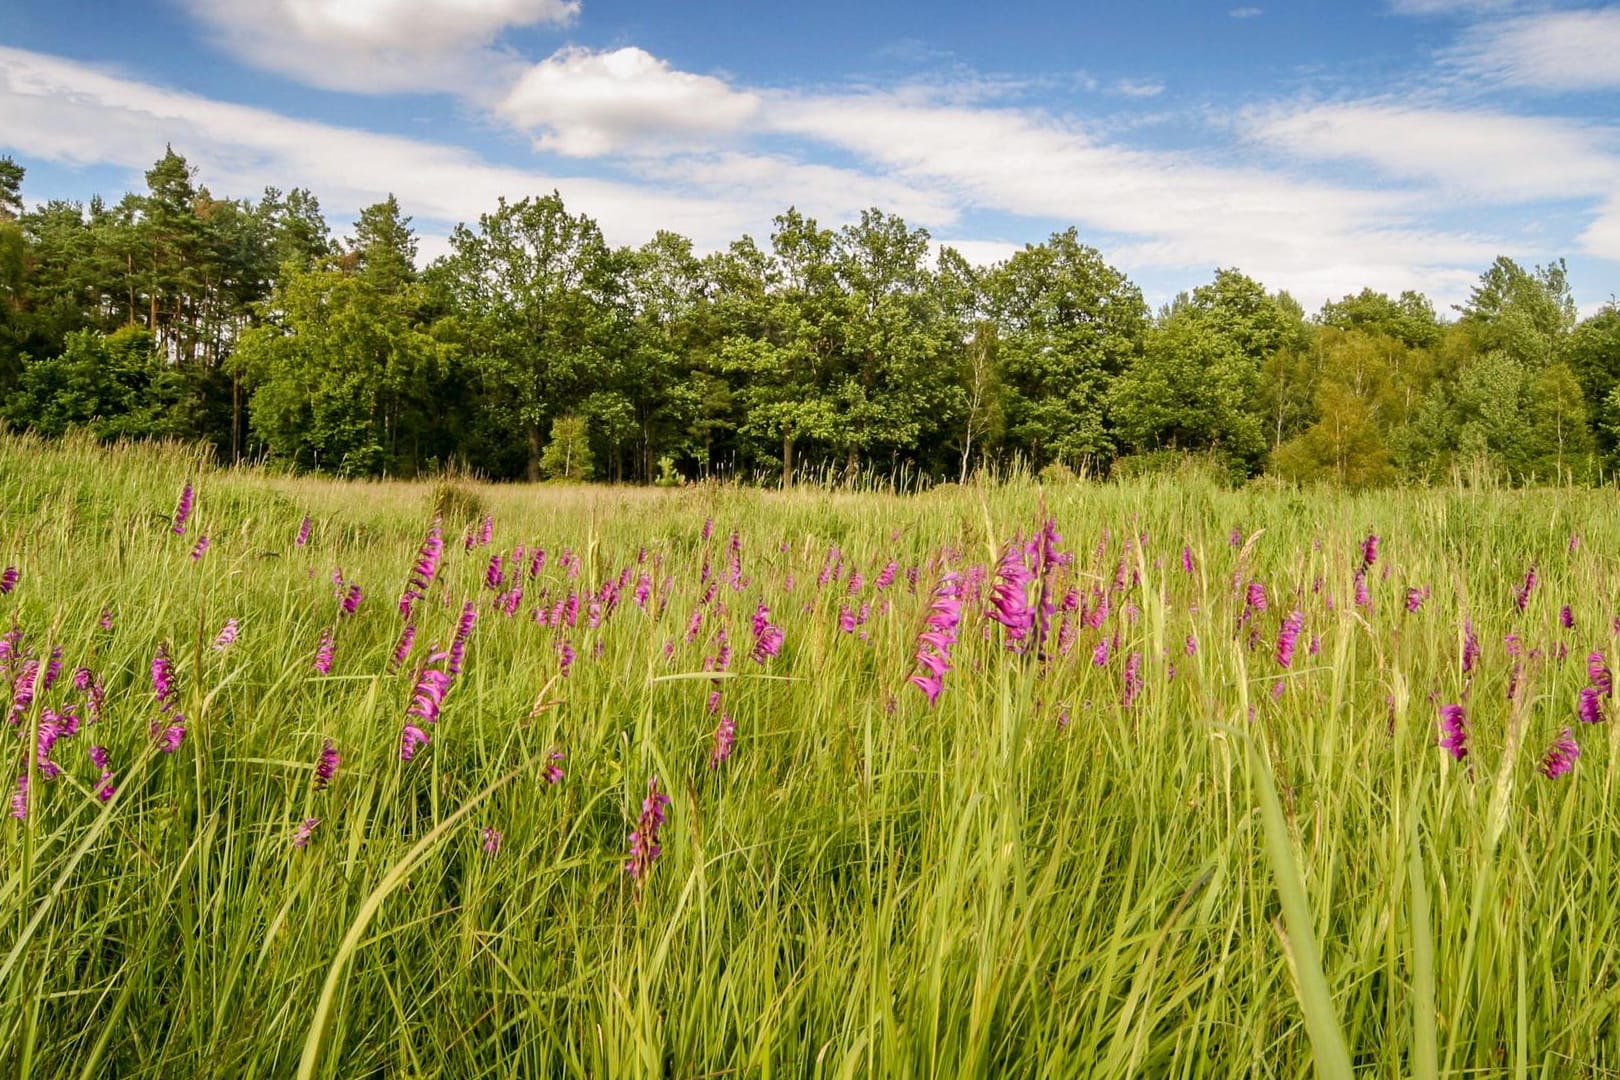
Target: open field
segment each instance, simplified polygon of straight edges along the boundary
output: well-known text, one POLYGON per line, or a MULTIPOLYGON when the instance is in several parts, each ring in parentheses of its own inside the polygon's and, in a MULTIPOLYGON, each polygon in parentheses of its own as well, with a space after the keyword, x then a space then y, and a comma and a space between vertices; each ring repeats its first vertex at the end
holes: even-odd
POLYGON ((346 483, 216 471, 178 452, 0 439, 0 565, 20 572, 1 600, 9 815, 0 826, 0 1070, 11 1076, 1049 1076, 1301 1074, 1603 1076, 1620 1069, 1617 751, 1609 677, 1620 592, 1620 508, 1609 491, 1233 492, 1193 482, 937 489, 920 495, 346 483), (426 552, 438 493, 443 556, 426 552), (175 506, 190 483, 195 501, 179 534, 175 506))

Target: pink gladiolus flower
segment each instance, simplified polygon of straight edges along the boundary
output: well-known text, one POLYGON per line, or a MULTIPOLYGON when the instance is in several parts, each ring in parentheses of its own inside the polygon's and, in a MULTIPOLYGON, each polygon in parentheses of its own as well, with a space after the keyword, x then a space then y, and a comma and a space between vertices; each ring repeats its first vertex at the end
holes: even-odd
POLYGON ((1470 620, 1465 620, 1464 635, 1461 657, 1461 670, 1465 675, 1471 672, 1478 660, 1480 653, 1479 640, 1470 620))
POLYGON ((194 496, 192 485, 188 482, 184 486, 175 510, 172 531, 176 535, 183 535, 186 530, 186 526, 192 512, 194 496))
POLYGON ((292 845, 300 849, 307 848, 317 827, 321 824, 320 819, 311 817, 303 820, 295 833, 292 845))
POLYGON ((1451 753, 1456 760, 1462 761, 1468 754, 1468 733, 1465 713, 1461 705, 1450 704, 1440 707, 1440 725, 1442 736, 1438 743, 1441 747, 1451 753))
POLYGON ((639 887, 645 880, 662 851, 658 841, 659 833, 666 820, 666 809, 672 800, 659 789, 657 778, 653 777, 649 780, 648 789, 636 827, 630 834, 629 857, 625 865, 626 871, 639 887))
POLYGON ((1571 606, 1566 604, 1561 607, 1559 616, 1561 626, 1566 629, 1573 629, 1575 624, 1571 606))
POLYGON ((565 758, 564 752, 560 749, 554 749, 548 754, 548 763, 542 777, 547 784, 555 785, 561 782, 566 775, 562 764, 565 758))
POLYGON ((1284 621, 1278 636, 1276 656, 1278 665, 1283 668, 1290 668, 1293 660, 1298 636, 1303 626, 1304 612, 1294 611, 1284 621))
POLYGON ((1361 547, 1362 565, 1363 570, 1371 568, 1377 560, 1380 538, 1375 534, 1369 534, 1362 543, 1361 547))
POLYGON ((10 594, 15 588, 20 578, 20 571, 14 566, 7 566, 0 574, 0 595, 10 594))
POLYGON ((223 651, 236 641, 239 630, 239 621, 235 618, 230 618, 226 622, 214 640, 212 647, 217 651, 223 651))
POLYGON ((309 542, 312 526, 312 519, 306 514, 302 520, 295 538, 295 546, 300 547, 306 546, 309 542))
POLYGON ((313 786, 316 791, 324 790, 331 782, 341 762, 341 758, 336 749, 332 740, 326 739, 315 766, 313 786))
POLYGON ((333 663, 335 650, 335 641, 331 628, 325 628, 322 634, 313 665, 318 674, 324 676, 329 674, 333 663))
POLYGON ((210 538, 206 535, 199 537, 190 554, 190 559, 193 561, 199 561, 208 550, 210 545, 210 538))
POLYGON ((1613 686, 1611 672, 1602 653, 1594 650, 1587 658, 1588 671, 1589 679, 1596 690, 1604 697, 1613 697, 1613 686))
POLYGON ((1133 707, 1142 686, 1140 671, 1143 654, 1132 652, 1127 659, 1123 677, 1123 706, 1128 709, 1133 707))
POLYGON ((414 565, 399 603, 399 609, 402 615, 408 619, 415 601, 423 598, 436 575, 443 552, 443 539, 441 526, 436 521, 430 529, 419 551, 418 559, 414 565))
POLYGON ((477 618, 477 612, 473 602, 469 600, 465 602, 449 653, 448 673, 453 676, 459 674, 462 668, 466 644, 477 618))
MULTIPOLYGON (((176 723, 162 727, 161 731, 154 730, 154 735, 158 740, 158 749, 165 754, 171 754, 178 750, 184 738, 185 730, 184 724, 176 723)), ((176 715, 175 720, 183 720, 183 717, 176 715)))
POLYGON ((1578 714, 1582 722, 1589 723, 1596 723, 1603 720, 1603 699, 1596 687, 1588 686, 1581 689, 1579 696, 1578 714))
POLYGON ((354 615, 363 597, 362 588, 357 584, 350 584, 340 604, 340 610, 343 615, 354 615))
POLYGON ((172 662, 167 651, 166 644, 160 644, 151 664, 151 682, 160 708, 166 713, 173 711, 177 703, 177 693, 172 662))
POLYGON ((907 680, 924 692, 930 706, 935 704, 943 688, 943 676, 950 668, 950 653, 956 641, 962 606, 959 591, 959 578, 953 571, 943 575, 935 591, 929 614, 925 620, 925 629, 919 636, 915 661, 925 670, 926 674, 914 674, 907 680))
POLYGON ((1005 627, 1008 649, 1017 652, 1023 651, 1025 639, 1034 627, 1035 611, 1031 608, 1026 588, 1035 578, 1026 563, 1022 544, 1014 542, 1007 545, 998 564, 988 614, 991 619, 1005 627))
POLYGON ((714 735, 714 742, 709 761, 709 767, 714 770, 731 755, 735 740, 735 723, 729 713, 722 713, 714 735))
POLYGON ((1549 746, 1542 758, 1540 769, 1548 779, 1556 779, 1572 771, 1575 761, 1580 755, 1580 750, 1569 727, 1565 727, 1560 737, 1549 746))
POLYGON ((415 725, 408 723, 403 726, 401 740, 401 751, 400 755, 403 762, 410 762, 414 757, 419 747, 427 744, 430 740, 427 733, 415 725))
POLYGON ((1523 582, 1515 591, 1515 605, 1518 611, 1522 612, 1526 610, 1530 597, 1538 581, 1535 565, 1531 565, 1527 571, 1523 582))
POLYGON ((28 788, 28 774, 25 772, 19 775, 15 788, 10 798, 10 816, 20 821, 27 818, 29 809, 28 788))
POLYGON ((493 856, 499 853, 503 838, 503 834, 492 826, 484 828, 481 833, 482 843, 482 850, 488 855, 493 856))

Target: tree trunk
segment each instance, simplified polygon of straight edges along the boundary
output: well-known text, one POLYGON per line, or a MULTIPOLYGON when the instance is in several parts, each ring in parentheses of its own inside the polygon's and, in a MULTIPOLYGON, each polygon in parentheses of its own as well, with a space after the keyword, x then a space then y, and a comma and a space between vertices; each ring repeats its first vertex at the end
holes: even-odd
POLYGON ((537 482, 540 478, 540 463, 542 452, 542 443, 540 427, 532 424, 527 427, 527 438, 529 451, 526 475, 529 482, 537 482))
POLYGON ((792 483, 792 457, 794 440, 792 434, 783 434, 783 458, 782 487, 785 491, 792 483))

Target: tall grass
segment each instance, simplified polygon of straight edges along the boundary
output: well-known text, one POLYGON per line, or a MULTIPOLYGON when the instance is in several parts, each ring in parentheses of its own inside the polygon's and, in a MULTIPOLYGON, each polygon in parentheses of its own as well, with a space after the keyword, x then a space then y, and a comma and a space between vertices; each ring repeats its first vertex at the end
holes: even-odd
POLYGON ((0 562, 22 572, 0 615, 36 660, 63 648, 63 678, 12 717, 3 784, 28 774, 27 817, 0 825, 0 1068, 14 1076, 944 1076, 1605 1074, 1620 1067, 1615 734, 1575 714, 1591 650, 1612 656, 1620 512, 1604 492, 1404 492, 1350 497, 1145 479, 1118 486, 1010 484, 919 493, 462 486, 411 659, 391 673, 400 592, 443 490, 215 471, 182 450, 0 440, 0 562), (1048 662, 1011 652, 984 610, 1000 545, 1051 518, 1066 538, 1058 591, 1110 602, 1099 627, 1081 626, 1048 662), (930 592, 948 568, 973 582, 944 692, 933 709, 907 681, 930 592), (399 742, 418 667, 450 642, 465 598, 479 615, 430 744, 404 763, 399 742), (63 775, 47 780, 32 750, 46 711, 81 700, 68 675, 83 664, 106 686, 105 716, 53 748, 63 775), (658 860, 640 886, 625 873, 627 842, 653 775, 672 797, 658 860), (186 738, 173 755, 156 748, 150 662, 160 641, 175 659, 186 738), (547 550, 512 617, 484 584, 490 555, 547 550), (573 628, 537 624, 532 613, 617 580, 631 568, 616 606, 592 628, 588 595, 573 628), (1459 762, 1437 746, 1439 704, 1466 705, 1471 752, 1459 762), (1551 781, 1537 770, 1543 749, 1568 725, 1582 749, 1572 774, 1551 781), (751 620, 761 601, 787 636, 781 655, 754 662, 751 620), (715 688, 738 729, 733 755, 712 769, 715 688), (1307 617, 1292 667, 1276 663, 1278 625, 1294 609, 1307 617), (107 746, 118 794, 99 801, 89 744, 107 746), (1358 607, 1353 578, 1366 534, 1383 538, 1358 607), (169 528, 177 493, 192 481, 198 505, 184 537, 169 528), (314 766, 328 738, 343 758, 330 788, 315 791, 314 766), (355 616, 339 615, 333 571, 366 593, 355 616), (1459 664, 1465 618, 1483 646, 1470 676, 1459 664), (311 666, 326 627, 337 643, 329 676, 311 666), (1124 669, 1140 653, 1141 693, 1123 704, 1124 669), (1533 563, 1540 581, 1521 614, 1512 595, 1533 563), (726 673, 709 672, 723 625, 734 655, 726 673), (1268 610, 1243 617, 1248 583, 1265 586, 1268 610), (227 618, 241 621, 234 645, 211 647, 227 618), (478 510, 493 518, 493 543, 476 544, 478 510), (545 780, 553 749, 565 753, 561 783, 545 780), (645 609, 631 595, 642 571, 653 580, 645 609), (892 559, 900 571, 885 591, 873 582, 892 559), (817 585, 835 547, 842 569, 817 585), (1432 592, 1408 614, 1407 588, 1432 592))

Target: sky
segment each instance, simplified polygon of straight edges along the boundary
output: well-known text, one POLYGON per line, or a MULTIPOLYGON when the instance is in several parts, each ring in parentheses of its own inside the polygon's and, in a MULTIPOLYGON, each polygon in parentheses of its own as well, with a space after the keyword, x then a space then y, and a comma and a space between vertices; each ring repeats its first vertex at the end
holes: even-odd
POLYGON ((257 197, 266 186, 312 189, 340 237, 359 210, 393 192, 419 232, 424 259, 446 251, 450 230, 508 200, 558 191, 570 211, 590 213, 611 243, 636 245, 669 228, 710 252, 747 233, 766 243, 774 216, 791 206, 833 228, 876 206, 985 265, 1071 226, 1158 305, 1234 266, 1312 310, 1363 288, 1422 291, 1447 311, 1500 253, 1529 266, 1565 258, 1583 315, 1620 291, 1620 6, 1504 0, 1372 0, 1368 2, 1025 2, 822 0, 815 4, 706 0, 0 0, 0 150, 27 167, 24 200, 111 198, 145 187, 142 175, 172 144, 215 196, 257 197))

